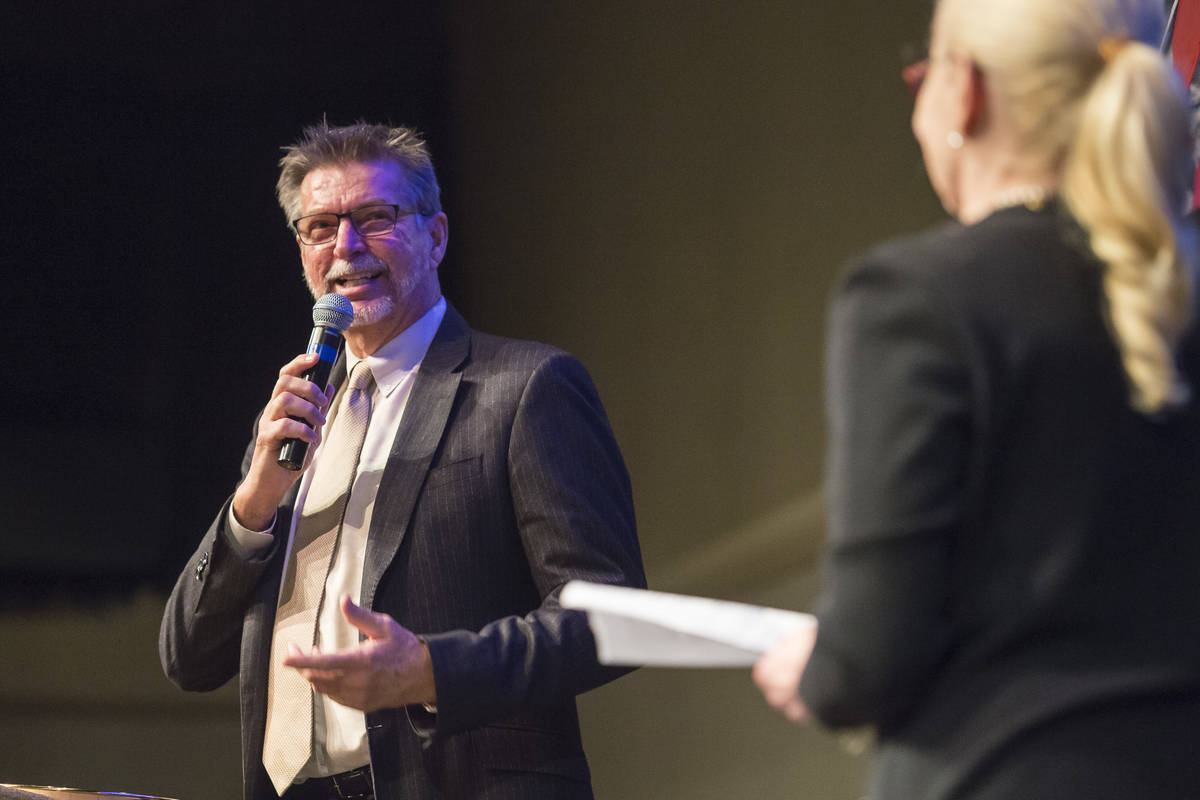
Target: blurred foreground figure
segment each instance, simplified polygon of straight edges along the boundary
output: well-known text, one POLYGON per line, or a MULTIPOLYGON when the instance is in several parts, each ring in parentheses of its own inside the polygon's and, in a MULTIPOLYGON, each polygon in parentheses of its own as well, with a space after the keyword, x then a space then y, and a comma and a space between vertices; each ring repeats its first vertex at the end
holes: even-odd
POLYGON ((831 727, 874 725, 878 744, 871 799, 1083 800, 1200 797, 1200 411, 1200 349, 1193 331, 1195 238, 1183 215, 1192 173, 1189 122, 1181 82, 1159 50, 1164 24, 1162 0, 940 0, 933 16, 929 62, 906 72, 916 96, 913 126, 933 188, 958 222, 877 248, 853 265, 835 300, 830 323, 827 391, 830 431, 828 568, 815 639, 796 635, 759 660, 754 676, 768 701, 794 720, 814 718, 831 727))

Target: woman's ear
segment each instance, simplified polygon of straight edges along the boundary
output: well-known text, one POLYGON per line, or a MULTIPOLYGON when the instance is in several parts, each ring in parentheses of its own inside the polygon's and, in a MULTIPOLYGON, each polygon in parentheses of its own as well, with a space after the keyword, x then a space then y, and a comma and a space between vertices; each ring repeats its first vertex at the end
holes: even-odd
POLYGON ((961 106, 964 112, 961 129, 964 135, 968 136, 977 132, 983 125, 986 120, 987 112, 987 88, 982 70, 973 61, 964 61, 962 68, 964 72, 964 87, 961 106))

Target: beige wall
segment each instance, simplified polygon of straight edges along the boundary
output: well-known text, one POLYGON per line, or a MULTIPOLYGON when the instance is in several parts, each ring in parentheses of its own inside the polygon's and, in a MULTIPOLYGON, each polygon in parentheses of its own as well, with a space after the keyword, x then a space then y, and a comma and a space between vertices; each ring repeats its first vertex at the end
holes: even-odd
POLYGON ((898 76, 904 42, 922 40, 926 3, 692 3, 661 0, 649 3, 498 4, 453 16, 458 121, 453 151, 458 173, 448 191, 458 214, 451 227, 459 300, 479 327, 551 341, 580 355, 596 378, 633 473, 645 553, 655 578, 679 555, 710 544, 733 528, 818 488, 823 437, 819 380, 825 300, 836 270, 849 255, 881 237, 924 224, 937 213, 908 130, 908 99, 898 76))
MULTIPOLYGON (((815 589, 813 556, 821 535, 820 484, 824 437, 820 383, 825 304, 837 270, 849 256, 875 241, 941 218, 908 129, 910 103, 898 73, 905 54, 919 53, 929 12, 927 1, 820 3, 772 2, 707 3, 660 0, 656 2, 458 4, 473 12, 452 15, 458 113, 453 243, 461 303, 475 324, 502 333, 551 341, 581 356, 595 377, 631 470, 644 554, 652 587, 793 607, 806 607, 815 589)), ((793 728, 765 708, 744 671, 643 670, 580 699, 598 795, 609 798, 860 797, 865 765, 824 734, 793 728)))
MULTIPOLYGON (((820 378, 825 300, 840 263, 870 243, 940 218, 908 131, 908 101, 898 75, 906 46, 923 40, 928 0, 704 3, 667 0, 589 3, 479 3, 458 1, 452 14, 454 141, 434 143, 437 154, 455 165, 445 191, 456 216, 451 222, 455 298, 478 328, 557 343, 584 359, 599 386, 630 467, 651 586, 803 609, 815 591, 812 561, 821 533, 819 494, 823 441, 820 378)), ((154 649, 160 597, 141 597, 133 604, 92 616, 56 610, 0 619, 5 655, 0 780, 71 783, 199 800, 234 797, 238 779, 236 703, 229 688, 211 696, 183 695, 161 678, 154 649)), ((822 733, 792 727, 765 709, 745 672, 643 670, 580 699, 597 791, 603 798, 858 798, 864 765, 822 733)))
POLYGON ((158 666, 157 633, 164 598, 151 592, 98 612, 56 607, 0 616, 0 661, 3 665, 0 694, 0 783, 37 784, 167 796, 190 800, 229 800, 240 797, 240 758, 236 692, 232 685, 208 694, 182 693, 166 680, 158 666))

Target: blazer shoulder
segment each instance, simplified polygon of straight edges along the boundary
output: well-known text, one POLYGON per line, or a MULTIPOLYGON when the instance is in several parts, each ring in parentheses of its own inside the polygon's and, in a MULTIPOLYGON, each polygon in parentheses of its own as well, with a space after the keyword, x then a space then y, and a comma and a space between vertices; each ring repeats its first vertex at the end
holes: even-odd
POLYGON ((956 319, 975 332, 1062 331, 1073 326, 1091 331, 1095 327, 1101 276, 1082 229, 1055 205, 1034 213, 1022 207, 1003 210, 972 226, 949 224, 916 235, 884 243, 850 264, 835 287, 834 302, 866 304, 916 302, 956 319))
POLYGON ((973 283, 995 271, 1009 272, 1014 265, 1039 261, 1058 253, 1064 248, 1074 249, 1076 258, 1081 256, 1087 245, 1079 239, 1077 228, 1056 206, 1035 213, 1018 207, 999 211, 973 225, 950 222, 916 234, 884 242, 852 262, 844 272, 842 284, 864 273, 882 272, 913 279, 925 279, 937 282, 967 275, 973 283))
POLYGON ((917 271, 946 261, 948 256, 969 240, 969 229, 957 222, 949 222, 926 230, 885 241, 876 245, 852 261, 848 271, 853 272, 855 268, 870 265, 885 265, 904 271, 917 271))
POLYGON ((530 373, 556 362, 577 361, 574 356, 559 347, 541 342, 511 338, 472 330, 471 335, 471 366, 489 371, 496 371, 530 373))
POLYGON ((569 354, 559 348, 539 342, 505 337, 480 331, 472 327, 453 306, 448 306, 446 315, 427 354, 421 369, 434 373, 460 370, 480 376, 502 373, 531 373, 544 364, 557 360, 574 360, 569 354))
POLYGON ((453 327, 447 338, 457 343, 455 350, 465 354, 463 360, 455 362, 463 372, 464 378, 494 387, 508 387, 506 391, 522 392, 527 385, 535 381, 587 386, 590 392, 595 392, 589 372, 579 359, 562 348, 541 342, 507 337, 480 331, 470 327, 456 312, 453 327))

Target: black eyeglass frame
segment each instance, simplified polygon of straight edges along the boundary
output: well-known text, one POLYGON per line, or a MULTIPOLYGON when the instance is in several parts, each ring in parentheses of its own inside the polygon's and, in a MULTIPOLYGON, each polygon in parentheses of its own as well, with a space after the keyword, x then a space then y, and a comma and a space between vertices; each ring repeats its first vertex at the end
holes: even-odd
POLYGON ((423 215, 419 209, 411 209, 402 212, 400 204, 382 203, 370 203, 343 213, 327 212, 316 213, 302 216, 291 221, 291 227, 299 239, 302 245, 315 247, 329 244, 337 239, 337 232, 343 218, 348 219, 356 234, 365 238, 374 238, 388 235, 394 231, 396 225, 402 217, 414 215, 423 215), (372 233, 366 233, 360 230, 353 216, 367 208, 390 207, 396 215, 389 230, 372 233), (305 241, 305 235, 301 233, 299 225, 303 220, 318 217, 329 217, 334 216, 337 221, 334 227, 334 235, 328 239, 316 242, 305 241))

